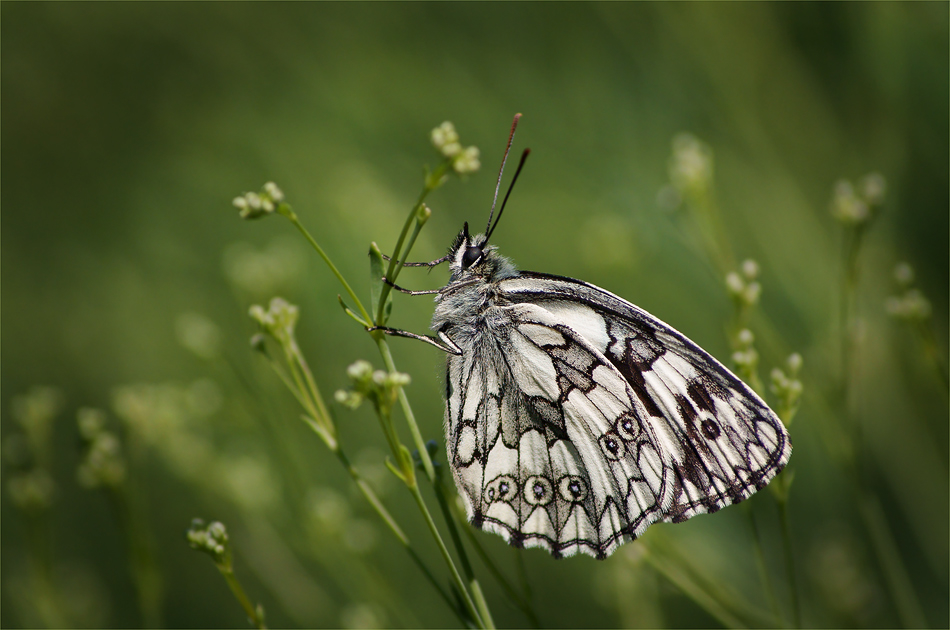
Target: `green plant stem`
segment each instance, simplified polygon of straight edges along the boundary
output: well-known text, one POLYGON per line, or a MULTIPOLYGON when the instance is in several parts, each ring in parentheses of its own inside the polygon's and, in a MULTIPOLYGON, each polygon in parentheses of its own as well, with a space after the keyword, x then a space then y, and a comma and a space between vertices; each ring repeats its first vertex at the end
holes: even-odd
POLYGON ((273 358, 269 354, 265 356, 272 368, 284 384, 291 392, 300 404, 309 415, 316 413, 309 400, 298 388, 296 383, 290 378, 273 358))
MULTIPOLYGON (((402 252, 403 245, 410 227, 417 219, 418 213, 428 195, 442 184, 443 178, 451 163, 447 160, 439 164, 433 172, 428 174, 425 180, 423 189, 405 222, 398 238, 387 268, 386 277, 394 284, 402 269, 403 264, 407 259, 412 243, 402 252)), ((385 325, 384 310, 386 301, 392 289, 391 285, 384 284, 380 295, 375 321, 376 325, 385 325)), ((412 241, 416 240, 414 234, 412 241)))
POLYGON ((397 538, 403 546, 410 547, 410 542, 408 537, 399 526, 395 520, 382 503, 380 499, 352 463, 340 447, 333 451, 337 458, 354 481, 364 497, 397 538))
MULTIPOLYGON (((436 477, 434 467, 407 397, 402 387, 397 390, 397 398, 406 420, 415 446, 418 452, 427 477, 430 481, 434 481, 436 477)), ((392 373, 397 371, 389 346, 381 332, 374 337, 387 370, 392 373)))
POLYGON ((775 627, 780 620, 750 604, 725 588, 719 583, 708 579, 685 557, 660 533, 643 540, 643 544, 646 551, 645 557, 658 571, 677 586, 698 605, 729 627, 775 627))
MULTIPOLYGON (((421 228, 421 224, 418 220, 418 214, 428 194, 440 186, 445 172, 450 164, 446 161, 441 164, 426 179, 422 192, 404 224, 390 260, 385 276, 393 283, 398 277, 421 228), (403 246, 410 228, 414 223, 415 227, 409 242, 403 252, 403 246)), ((411 433, 414 444, 419 454, 426 475, 430 481, 435 481, 435 471, 413 412, 403 389, 399 388, 397 395, 411 433)), ((383 334, 376 332, 374 338, 387 369, 391 372, 396 371, 391 352, 383 334)), ((384 283, 380 293, 375 321, 376 325, 385 325, 384 312, 386 302, 392 289, 390 284, 384 283)))
POLYGON ((763 587, 771 609, 777 620, 782 620, 782 616, 772 581, 769 575, 759 528, 755 516, 748 503, 745 503, 745 509, 753 534, 753 543, 755 554, 756 562, 763 585, 763 587))
POLYGON ((791 541, 790 525, 787 507, 787 498, 780 498, 778 504, 784 557, 787 579, 790 591, 793 628, 802 628, 800 604, 800 599, 795 571, 794 556, 791 541))
POLYGON ((451 609, 457 608, 448 595, 440 585, 428 567, 412 547, 408 538, 394 518, 385 507, 380 499, 355 467, 351 463, 343 451, 339 448, 333 451, 341 463, 350 475, 365 498, 407 551, 413 561, 451 609))
POLYGON ((230 589, 244 610, 249 620, 253 623, 255 627, 261 630, 266 628, 264 621, 263 616, 257 608, 253 606, 243 589, 228 562, 228 564, 215 564, 225 579, 230 589))
POLYGON ((710 184, 709 187, 687 197, 688 206, 692 212, 694 220, 694 224, 700 233, 700 237, 707 254, 721 277, 736 267, 720 214, 710 184))
POLYGON ((861 247, 868 223, 862 223, 845 233, 845 244, 843 249, 844 267, 842 275, 841 334, 842 372, 840 378, 843 404, 853 432, 852 441, 853 454, 850 465, 862 519, 871 539, 872 547, 884 576, 893 601, 903 625, 909 628, 926 627, 926 620, 895 540, 878 501, 866 485, 866 454, 863 441, 863 427, 856 407, 854 382, 856 378, 854 373, 856 344, 855 331, 855 302, 860 268, 859 264, 861 247))
MULTIPOLYGON (((381 426, 394 457, 397 462, 397 468, 403 471, 398 474, 414 498, 439 549, 449 569, 456 587, 468 611, 479 627, 484 628, 491 627, 491 618, 480 615, 480 607, 475 602, 462 579, 421 494, 416 477, 408 473, 412 472, 411 467, 407 472, 403 465, 405 448, 399 440, 388 411, 377 406, 376 410, 381 426)), ((468 573, 472 572, 466 556, 462 556, 468 573)), ((487 610, 487 605, 482 597, 481 605, 487 610)), ((480 595, 480 588, 476 582, 475 587, 480 595)))
MULTIPOLYGON (((321 438, 337 458, 354 481, 361 493, 373 509, 403 546, 414 562, 450 608, 458 612, 456 607, 447 594, 441 587, 431 571, 412 547, 407 536, 376 494, 349 459, 337 440, 317 421, 305 414, 304 418, 308 424, 321 438)), ((280 365, 267 353, 267 359, 280 378, 309 414, 315 414, 316 410, 312 401, 300 389, 302 384, 298 374, 292 370, 295 376, 294 381, 286 375, 280 365)), ((398 439, 387 430, 384 423, 384 432, 394 452, 398 452, 398 439)), ((289 364, 294 365, 294 354, 288 352, 286 356, 289 364)), ((316 394, 315 400, 319 400, 319 393, 314 383, 312 392, 316 394)), ((306 368, 306 364, 300 355, 300 364, 306 368)), ((308 380, 313 383, 311 375, 308 380)), ((460 621, 465 619, 460 616, 460 621)))
POLYGON ((870 534, 871 540, 894 600, 901 623, 906 628, 928 628, 926 618, 896 544, 888 526, 884 512, 877 498, 870 495, 859 497, 861 515, 870 534))
POLYGON ((855 345, 855 336, 854 307, 859 275, 859 255, 865 231, 865 223, 854 227, 853 231, 846 231, 844 238, 840 315, 841 343, 841 386, 846 415, 850 421, 853 437, 856 460, 863 465, 862 430, 860 420, 854 410, 852 400, 853 390, 852 386, 855 345))
POLYGON ((655 557, 653 551, 649 549, 645 557, 652 567, 672 583, 689 598, 693 600, 696 604, 728 628, 744 628, 748 627, 741 620, 730 612, 713 597, 702 589, 681 570, 677 568, 670 563, 655 557))
POLYGON ((934 332, 928 321, 918 321, 914 323, 913 327, 917 333, 926 355, 933 366, 943 387, 945 393, 950 392, 950 378, 947 367, 940 355, 934 332))
POLYGON ((292 350, 294 359, 302 372, 317 414, 315 418, 323 421, 328 431, 335 434, 328 410, 310 369, 300 350, 295 341, 292 341, 293 345, 292 350))
MULTIPOLYGON (((461 542, 458 538, 457 530, 461 528, 466 534, 469 541, 483 562, 502 587, 512 602, 525 613, 534 627, 539 627, 538 619, 527 600, 521 597, 503 575, 485 551, 476 537, 472 528, 468 526, 463 515, 458 507, 452 509, 445 488, 444 479, 440 474, 434 487, 445 519, 449 526, 463 562, 463 570, 470 572, 471 566, 468 560, 461 542)), ((474 581, 474 577, 468 573, 470 581, 474 581)), ((490 617, 486 604, 486 614, 490 617)), ((519 561, 522 556, 518 554, 519 561)))
POLYGON ((125 535, 130 566, 136 589, 143 627, 148 628, 163 627, 161 611, 162 589, 161 574, 155 560, 152 542, 145 526, 147 519, 133 505, 133 501, 130 495, 135 494, 125 485, 110 488, 109 495, 125 535))
POLYGON ((295 227, 299 230, 321 257, 344 288, 350 298, 359 310, 365 321, 367 326, 371 325, 372 319, 353 290, 334 264, 322 248, 299 221, 296 215, 290 207, 286 204, 280 204, 278 211, 289 219, 295 227))
POLYGON ((44 510, 38 513, 25 513, 24 523, 29 541, 29 556, 32 578, 33 601, 28 603, 35 607, 41 622, 49 628, 62 628, 70 625, 63 610, 61 599, 53 581, 48 512, 44 510))
MULTIPOLYGON (((540 623, 536 614, 527 599, 519 594, 491 559, 480 543, 471 527, 462 527, 470 543, 482 561, 505 592, 511 602, 525 614, 533 628, 540 628, 540 623)), ((518 553, 519 574, 522 578, 524 574, 522 554, 518 553)))
POLYGON ((282 342, 286 363, 293 382, 293 391, 300 393, 297 397, 302 403, 306 411, 310 414, 313 419, 319 421, 320 417, 312 398, 306 396, 307 390, 303 376, 297 363, 293 351, 283 342, 282 342))
POLYGON ((468 591, 443 540, 423 498, 418 485, 414 483, 409 489, 425 519, 426 524, 437 544, 440 552, 450 571, 452 579, 462 598, 466 608, 479 628, 493 628, 494 626, 488 624, 490 620, 486 621, 482 618, 474 601, 468 591))
POLYGON ((441 476, 438 476, 436 480, 432 485, 444 520, 449 530, 450 536, 456 549, 462 568, 471 590, 473 599, 482 617, 491 628, 495 626, 489 609, 480 585, 475 576, 465 548, 459 535, 455 516, 451 510, 444 489, 441 476))

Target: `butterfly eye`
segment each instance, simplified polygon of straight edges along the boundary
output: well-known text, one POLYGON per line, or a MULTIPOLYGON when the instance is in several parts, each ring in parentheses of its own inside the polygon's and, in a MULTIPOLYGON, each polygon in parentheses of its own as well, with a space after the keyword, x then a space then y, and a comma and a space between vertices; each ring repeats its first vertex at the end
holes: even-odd
POLYGON ((482 248, 475 246, 468 246, 463 255, 461 264, 463 269, 466 269, 470 267, 482 257, 482 248))

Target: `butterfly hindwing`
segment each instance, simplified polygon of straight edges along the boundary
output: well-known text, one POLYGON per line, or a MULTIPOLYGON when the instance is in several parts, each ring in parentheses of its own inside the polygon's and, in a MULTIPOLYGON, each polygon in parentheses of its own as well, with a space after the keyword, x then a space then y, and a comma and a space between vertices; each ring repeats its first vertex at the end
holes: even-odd
POLYGON ((649 423, 671 439, 663 445, 676 455, 675 470, 683 491, 669 520, 682 520, 700 512, 712 511, 745 498, 764 485, 782 469, 790 456, 791 445, 782 422, 750 388, 702 349, 673 328, 622 298, 588 283, 546 274, 523 272, 517 277, 501 281, 499 287, 506 300, 534 303, 545 308, 557 318, 569 321, 603 350, 647 407, 649 423))
POLYGON ((492 327, 473 336, 462 355, 448 357, 446 427, 451 461, 470 519, 480 527, 498 533, 517 546, 542 546, 556 555, 570 555, 579 551, 602 558, 658 520, 678 521, 740 501, 764 485, 786 464, 791 446, 782 423, 755 394, 721 364, 675 330, 635 306, 595 286, 569 279, 523 272, 496 284, 506 306, 496 308, 492 327))
MULTIPOLYGON (((477 351, 449 359, 449 379, 453 386, 447 409, 447 440, 457 480, 472 522, 521 546, 543 546, 556 555, 571 555, 579 550, 602 558, 633 532, 637 525, 659 511, 659 499, 649 489, 631 496, 630 478, 644 478, 634 457, 640 447, 631 446, 631 457, 605 457, 605 435, 614 435, 620 418, 625 437, 617 437, 617 445, 639 438, 648 445, 647 429, 637 420, 631 391, 616 368, 572 328, 557 323, 545 309, 525 304, 506 309, 509 320, 504 335, 485 336, 477 351), (483 377, 486 373, 501 375, 495 382, 483 377)), ((661 493, 662 473, 655 450, 648 446, 652 456, 654 489, 661 493)))

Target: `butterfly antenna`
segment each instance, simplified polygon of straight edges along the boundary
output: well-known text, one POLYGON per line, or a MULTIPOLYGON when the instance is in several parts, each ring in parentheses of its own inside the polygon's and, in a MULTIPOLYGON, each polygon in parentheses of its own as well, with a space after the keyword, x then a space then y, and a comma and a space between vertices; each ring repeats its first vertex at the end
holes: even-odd
POLYGON ((492 220, 504 169, 513 139, 517 125, 522 115, 521 113, 517 113, 514 117, 507 145, 504 154, 498 176, 490 214, 486 228, 486 234, 487 234, 492 224, 492 220))
POLYGON ((530 148, 526 148, 523 152, 517 169, 504 198, 497 217, 494 223, 487 232, 485 243, 487 243, 489 238, 500 220, 508 199, 516 182, 526 160, 526 159, 530 153, 530 148))

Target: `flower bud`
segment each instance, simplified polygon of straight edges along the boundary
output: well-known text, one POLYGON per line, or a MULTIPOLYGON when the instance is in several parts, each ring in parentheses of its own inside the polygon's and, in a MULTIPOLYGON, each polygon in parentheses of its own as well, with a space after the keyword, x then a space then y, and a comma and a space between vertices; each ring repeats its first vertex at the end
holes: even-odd
POLYGON ((454 158, 452 166, 455 171, 461 175, 469 174, 477 171, 480 167, 479 157, 480 153, 478 147, 471 146, 466 148, 454 158))

